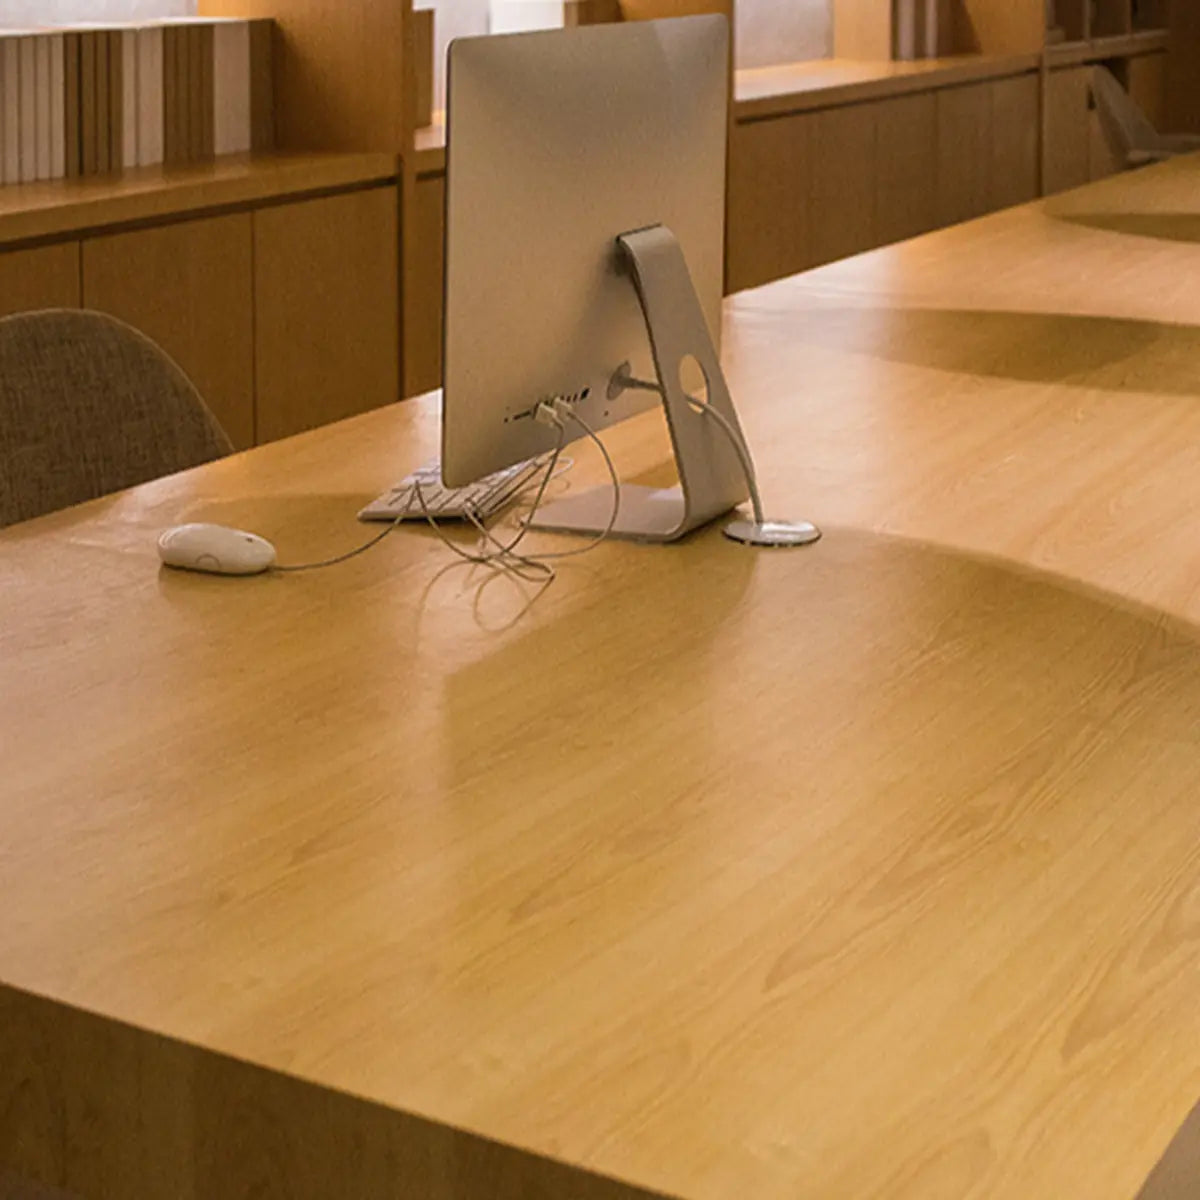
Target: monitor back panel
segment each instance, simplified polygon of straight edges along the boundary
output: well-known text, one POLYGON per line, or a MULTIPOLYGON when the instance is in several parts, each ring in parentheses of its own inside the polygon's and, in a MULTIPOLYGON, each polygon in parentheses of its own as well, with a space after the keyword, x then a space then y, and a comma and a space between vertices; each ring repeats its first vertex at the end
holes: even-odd
POLYGON ((633 284, 616 254, 616 236, 655 224, 667 225, 681 242, 714 339, 719 343, 722 293, 728 86, 728 22, 720 15, 675 20, 613 24, 556 32, 464 39, 452 44, 449 62, 449 134, 447 160, 444 476, 450 485, 461 485, 509 463, 553 446, 556 437, 525 415, 545 395, 583 397, 578 412, 598 429, 625 418, 648 404, 647 393, 627 392, 614 403, 607 395, 612 373, 627 360, 642 379, 654 377, 647 334, 633 284))

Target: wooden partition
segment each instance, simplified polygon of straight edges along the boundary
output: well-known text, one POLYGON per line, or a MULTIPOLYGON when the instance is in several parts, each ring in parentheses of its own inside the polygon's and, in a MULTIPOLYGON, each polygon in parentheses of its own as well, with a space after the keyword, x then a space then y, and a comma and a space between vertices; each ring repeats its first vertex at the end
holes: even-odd
POLYGON ((1195 0, 1166 0, 1169 4, 1169 16, 1171 37, 1166 74, 1166 99, 1167 119, 1171 128, 1181 131, 1200 131, 1200 4, 1195 0))
POLYGON ((275 21, 274 71, 277 145, 282 149, 333 151, 403 151, 413 124, 414 80, 405 71, 405 50, 412 0, 199 0, 200 14, 215 16, 269 17, 275 21))
POLYGON ((1045 0, 955 0, 952 5, 953 51, 957 53, 1014 54, 1041 51, 1045 41, 1045 0))
MULTIPOLYGON (((937 31, 936 46, 939 55, 974 53, 993 54, 1016 54, 1041 51, 1045 34, 1045 0, 936 0, 937 31)), ((875 61, 892 59, 895 40, 895 6, 892 0, 833 0, 835 57, 875 61)))

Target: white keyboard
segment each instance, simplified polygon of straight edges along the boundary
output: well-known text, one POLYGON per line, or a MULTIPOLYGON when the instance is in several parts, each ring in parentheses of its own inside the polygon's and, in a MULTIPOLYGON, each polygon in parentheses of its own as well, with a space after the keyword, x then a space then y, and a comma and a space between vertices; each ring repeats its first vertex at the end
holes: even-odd
POLYGON ((438 520, 464 519, 469 508, 481 520, 486 521, 514 499, 547 465, 546 459, 538 458, 525 461, 487 476, 464 488, 447 488, 442 484, 440 464, 436 461, 424 465, 359 512, 359 520, 368 521, 426 520, 426 513, 438 520), (418 501, 416 487, 419 483, 424 506, 418 501))

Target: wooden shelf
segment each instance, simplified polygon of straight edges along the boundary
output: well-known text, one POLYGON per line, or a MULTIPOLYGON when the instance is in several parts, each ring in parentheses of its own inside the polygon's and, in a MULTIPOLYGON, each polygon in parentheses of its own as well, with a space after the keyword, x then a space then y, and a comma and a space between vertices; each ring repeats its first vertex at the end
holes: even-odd
POLYGON ((1036 70, 1040 64, 1039 54, 1017 55, 967 55, 904 62, 827 59, 736 72, 735 110, 738 121, 756 120, 796 112, 838 106, 1006 77, 1036 70))
POLYGON ((422 176, 444 172, 445 168, 445 151, 446 145, 445 114, 443 110, 433 113, 433 123, 417 129, 414 138, 414 169, 418 176, 422 176))
POLYGON ((398 158, 390 154, 270 154, 230 156, 202 164, 140 168, 112 176, 53 181, 0 187, 0 244, 4 246, 72 236, 86 232, 254 204, 277 198, 288 198, 381 183, 398 177, 398 158))
POLYGON ((1131 57, 1148 53, 1165 52, 1169 47, 1169 33, 1164 30, 1144 30, 1110 37, 1064 43, 1047 47, 1046 56, 1048 64, 1053 67, 1080 65, 1114 58, 1131 57))

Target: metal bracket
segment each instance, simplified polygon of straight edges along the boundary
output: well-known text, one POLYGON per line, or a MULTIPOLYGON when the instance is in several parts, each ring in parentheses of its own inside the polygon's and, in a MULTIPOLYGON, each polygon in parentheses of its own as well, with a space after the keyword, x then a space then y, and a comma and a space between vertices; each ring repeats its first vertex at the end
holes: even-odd
MULTIPOLYGON (((699 364, 708 385, 707 403, 720 411, 740 434, 735 408, 680 244, 670 230, 660 225, 621 235, 616 244, 629 267, 646 322, 658 383, 652 386, 662 397, 681 485, 667 490, 622 484, 616 535, 652 541, 673 541, 725 514, 749 497, 748 486, 738 456, 715 421, 690 404, 679 372, 689 357, 699 364)), ((533 527, 550 530, 595 533, 605 530, 612 512, 612 487, 601 487, 543 505, 532 520, 533 527)), ((617 373, 613 380, 616 388, 646 386, 617 373)))

